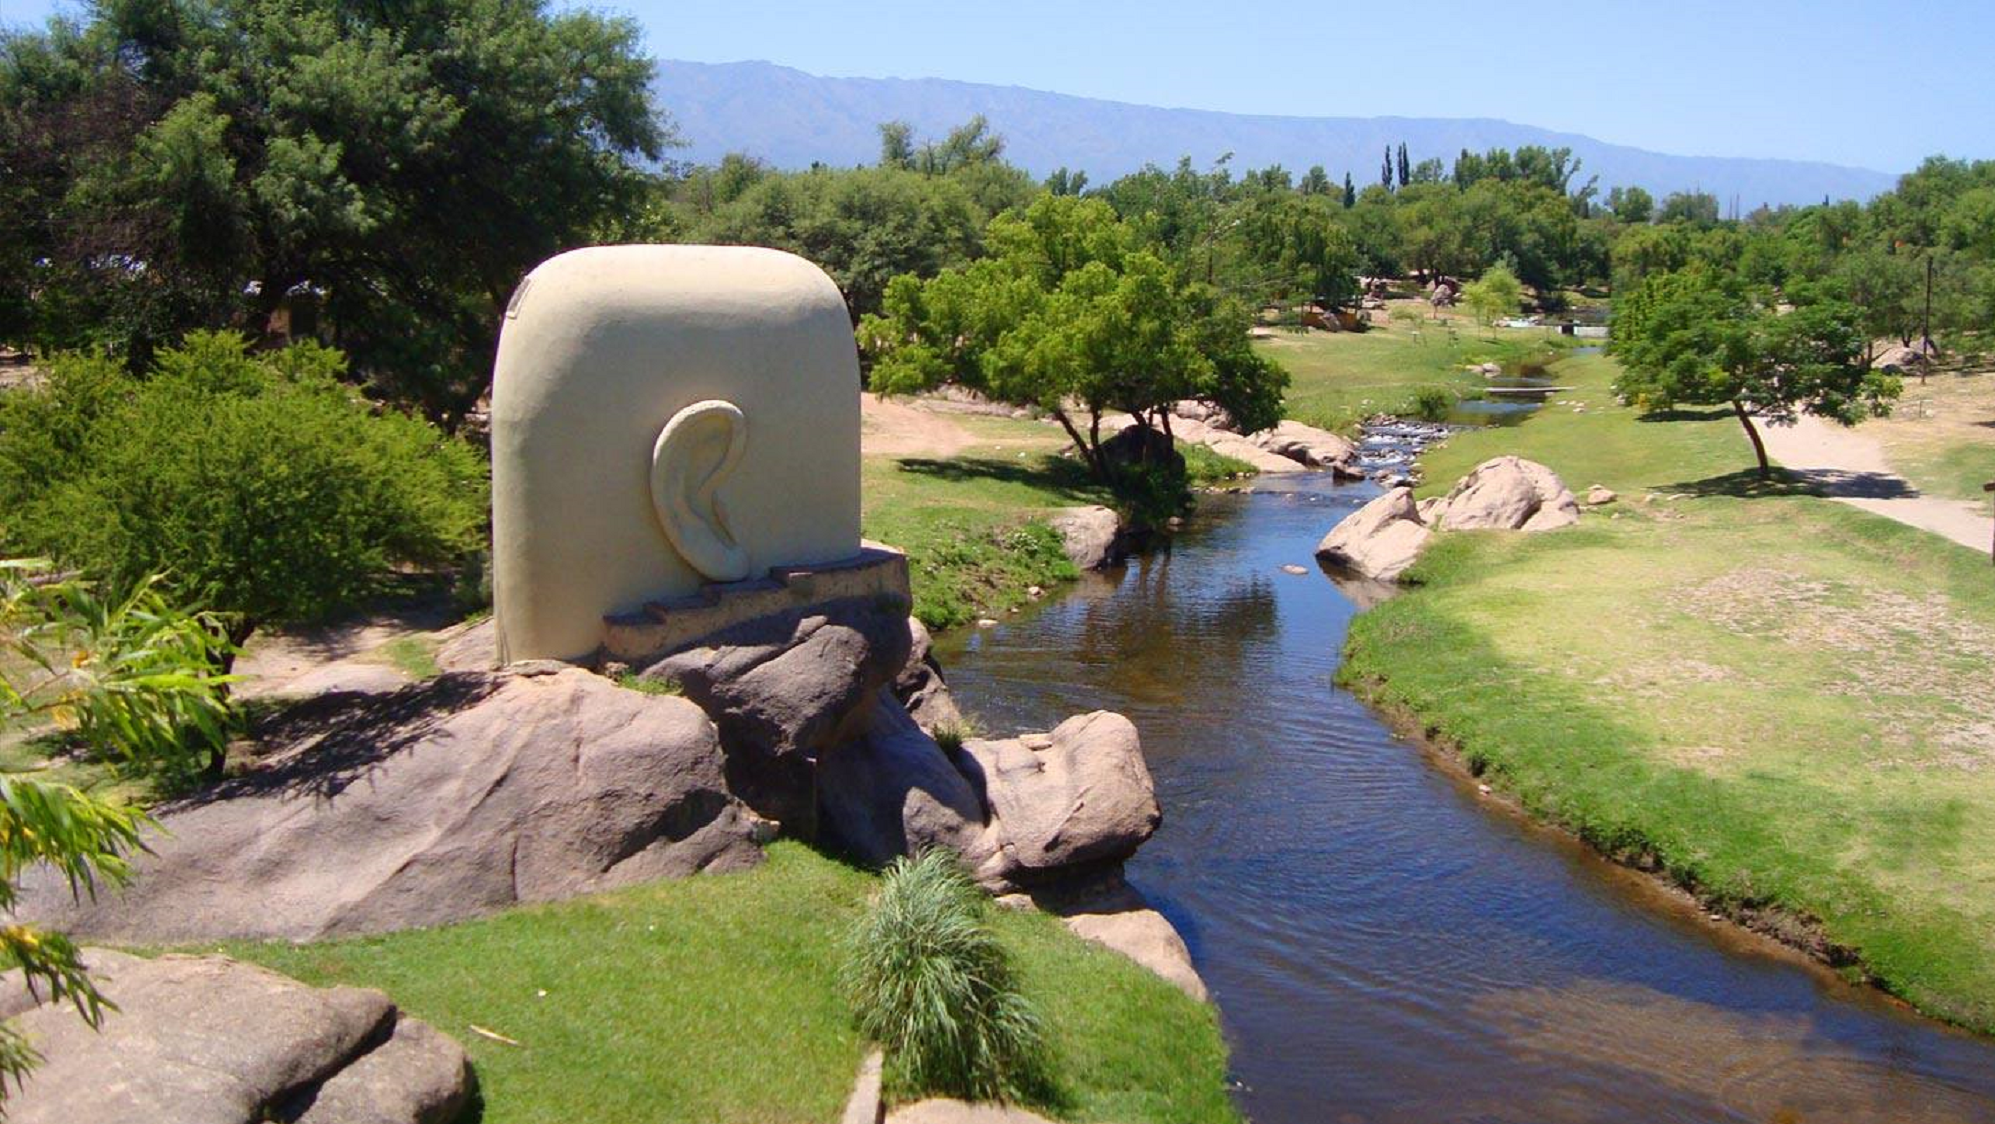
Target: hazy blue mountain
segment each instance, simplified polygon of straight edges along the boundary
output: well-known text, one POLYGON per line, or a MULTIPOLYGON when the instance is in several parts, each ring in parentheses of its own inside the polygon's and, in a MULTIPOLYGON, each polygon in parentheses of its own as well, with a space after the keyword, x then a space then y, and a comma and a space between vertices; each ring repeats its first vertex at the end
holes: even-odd
POLYGON ((934 137, 981 112, 1007 140, 1007 157, 1040 176, 1062 165, 1085 170, 1097 185, 1153 162, 1169 167, 1186 154, 1202 166, 1231 151, 1235 171, 1278 163, 1297 173, 1321 163, 1339 183, 1347 170, 1359 185, 1377 181, 1383 149, 1405 142, 1414 161, 1437 156, 1451 164, 1458 151, 1529 145, 1569 146, 1605 189, 1618 184, 1640 184, 1660 196, 1675 190, 1702 189, 1749 210, 1760 203, 1810 203, 1826 197, 1865 199, 1894 185, 1895 175, 1866 169, 1803 161, 1667 155, 1496 119, 1374 118, 1249 115, 1144 106, 1010 87, 931 79, 825 78, 764 62, 714 64, 660 60, 656 90, 689 144, 677 157, 710 163, 729 151, 749 152, 784 168, 870 163, 877 155, 879 122, 905 119, 924 137, 934 137))

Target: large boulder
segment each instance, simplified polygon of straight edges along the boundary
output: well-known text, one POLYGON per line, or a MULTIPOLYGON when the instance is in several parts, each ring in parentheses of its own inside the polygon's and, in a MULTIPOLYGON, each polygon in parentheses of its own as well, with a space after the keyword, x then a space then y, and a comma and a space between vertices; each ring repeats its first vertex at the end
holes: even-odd
POLYGON ((854 856, 874 866, 939 845, 957 851, 973 870, 989 859, 991 847, 986 841, 986 812, 978 793, 937 742, 918 727, 896 698, 883 694, 874 704, 866 722, 851 739, 825 752, 817 767, 821 825, 854 856))
POLYGON ((1357 456, 1356 444, 1335 433, 1294 421, 1284 420, 1275 426, 1251 435, 1248 439, 1264 450, 1287 458, 1309 467, 1329 469, 1349 479, 1363 475, 1354 467, 1357 456))
MULTIPOLYGON (((149 960, 98 949, 84 950, 96 984, 117 1008, 106 1012, 101 1029, 91 1029, 67 1002, 29 1003, 12 1021, 44 1058, 8 1101, 8 1117, 17 1124, 252 1124, 272 1120, 335 1124, 442 1124, 457 1117, 468 1099, 472 1081, 463 1049, 452 1039, 402 1014, 379 991, 341 987, 317 989, 253 965, 218 956, 167 956, 149 960)), ((0 978, 0 991, 16 997, 25 991, 18 970, 0 978)))
POLYGON ((1097 570, 1120 562, 1126 553, 1121 519, 1115 511, 1105 506, 1095 505, 1062 509, 1049 516, 1046 522, 1060 535, 1065 553, 1077 568, 1084 570, 1097 570))
POLYGON ((270 757, 248 774, 160 810, 128 888, 78 902, 60 876, 44 868, 30 872, 17 913, 84 937, 150 944, 228 938, 307 939, 445 923, 520 903, 551 900, 663 876, 746 866, 758 860, 763 824, 729 793, 720 741, 706 715, 689 701, 630 690, 587 670, 527 665, 503 673, 456 673, 387 696, 329 696, 285 710, 256 731, 270 757))
POLYGON ((1434 521, 1437 526, 1450 530, 1491 529, 1542 531, 1571 525, 1579 519, 1579 506, 1574 496, 1557 475, 1546 466, 1508 454, 1483 462, 1457 483, 1446 496, 1434 521))
POLYGON ((996 837, 996 859, 980 873, 1018 884, 1077 868, 1115 864, 1129 857, 1157 828, 1162 818, 1134 725, 1121 715, 1098 711, 1068 719, 1048 734, 1029 734, 1007 739, 973 739, 965 741, 956 761, 981 797, 996 837))
POLYGON ((1315 553, 1321 562, 1353 574, 1381 581, 1396 581, 1416 559, 1432 533, 1416 504, 1410 488, 1399 487, 1382 494, 1340 521, 1320 542, 1315 553))
POLYGON ((932 731, 941 726, 960 725, 962 716, 946 683, 941 667, 932 650, 932 638, 928 630, 917 618, 909 617, 907 621, 910 633, 911 645, 907 661, 893 683, 893 694, 905 707, 909 714, 922 729, 932 731))
POLYGON ((1276 475, 1308 471, 1308 466, 1287 456, 1269 450, 1242 436, 1223 430, 1207 429, 1198 442, 1217 453, 1247 463, 1261 474, 1276 475))
POLYGON ((760 814, 807 831, 812 813, 812 764, 824 750, 846 737, 848 724, 865 720, 875 696, 893 684, 906 666, 913 643, 903 604, 890 605, 879 599, 851 598, 754 619, 714 634, 701 645, 660 659, 641 672, 642 678, 678 689, 710 716, 726 749, 728 786, 760 814))

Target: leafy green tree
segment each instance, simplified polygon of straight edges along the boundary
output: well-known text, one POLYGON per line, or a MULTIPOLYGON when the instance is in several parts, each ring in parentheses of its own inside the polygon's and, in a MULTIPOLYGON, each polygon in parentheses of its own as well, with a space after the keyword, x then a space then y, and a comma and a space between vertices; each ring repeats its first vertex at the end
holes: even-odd
POLYGON ((1017 214, 994 218, 986 235, 990 256, 926 281, 908 275, 893 280, 881 314, 861 320, 860 343, 873 361, 872 386, 883 393, 912 393, 954 382, 1003 402, 1039 407, 1062 425, 1098 479, 1112 479, 1100 422, 1112 410, 1127 411, 1169 433, 1169 405, 1191 397, 1221 405, 1252 430, 1278 421, 1284 373, 1248 348, 1246 311, 1200 284, 1189 283, 1101 198, 1047 195, 1017 214))
POLYGON ((1348 210, 1354 207, 1357 201, 1357 195, 1351 175, 1347 170, 1344 180, 1342 203, 1343 207, 1348 210))
POLYGON ((1516 275, 1506 266, 1499 263, 1486 270, 1480 278, 1465 285, 1462 291, 1462 299, 1473 311, 1479 324, 1487 326, 1504 317, 1515 315, 1521 307, 1524 288, 1516 275))
POLYGON ((883 167, 768 175, 691 227, 693 237, 704 242, 771 246, 799 254, 823 267, 839 284, 855 317, 879 310, 888 281, 904 272, 930 277, 947 267, 963 264, 979 252, 986 215, 956 177, 883 167))
POLYGON ((1657 221, 1666 224, 1682 224, 1697 228, 1707 229, 1717 226, 1720 221, 1720 209, 1718 200, 1714 195, 1704 192, 1674 192, 1664 198, 1657 216, 1657 221))
POLYGON ((1047 192, 1057 195, 1081 195, 1086 188, 1088 179, 1086 171, 1071 170, 1063 166, 1048 176, 1043 185, 1047 192))
POLYGON ((345 359, 311 343, 266 353, 251 352, 242 336, 194 332, 181 347, 161 350, 143 379, 100 357, 71 356, 54 364, 48 388, 0 396, 0 541, 12 550, 42 554, 121 586, 163 573, 166 593, 228 615, 231 641, 241 642, 257 624, 319 619, 370 592, 395 564, 449 564, 480 542, 485 512, 485 464, 477 452, 415 416, 376 409, 339 381, 345 359))
POLYGON ((1331 183, 1323 166, 1319 164, 1311 167, 1297 185, 1297 190, 1306 195, 1328 195, 1332 188, 1331 183))
POLYGON ((1634 292, 1616 299, 1612 349, 1625 367, 1615 386, 1620 395, 1649 411, 1667 410, 1679 404, 1730 405, 1752 443, 1761 477, 1771 475, 1770 460, 1753 418, 1758 415, 1773 424, 1789 424, 1801 414, 1827 418, 1844 425, 1886 414, 1901 388, 1896 378, 1868 369, 1859 309, 1843 300, 1814 296, 1784 313, 1749 298, 1733 278, 1697 269, 1648 276, 1634 292))
POLYGON ((653 66, 635 21, 577 10, 553 13, 545 0, 422 0, 382 5, 339 0, 100 0, 80 24, 57 19, 42 33, 5 33, 0 51, 0 167, 25 171, 0 177, 0 238, 14 268, 0 270, 0 334, 51 349, 106 346, 141 369, 151 351, 192 328, 237 325, 260 334, 276 315, 323 310, 322 327, 365 375, 444 419, 459 417, 485 389, 502 309, 521 275, 541 259, 589 240, 599 224, 639 209, 648 175, 638 162, 659 159, 670 137, 648 98, 653 66))
POLYGON ((1643 224, 1649 222, 1654 215, 1655 202, 1652 195, 1640 186, 1617 187, 1609 192, 1607 204, 1615 219, 1625 224, 1643 224))

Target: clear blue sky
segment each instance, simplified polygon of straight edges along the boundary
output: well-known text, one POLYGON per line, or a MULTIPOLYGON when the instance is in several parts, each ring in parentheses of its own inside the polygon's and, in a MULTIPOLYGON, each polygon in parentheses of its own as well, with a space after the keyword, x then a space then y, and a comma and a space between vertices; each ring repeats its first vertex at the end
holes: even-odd
MULTIPOLYGON (((1995 159, 1995 0, 1616 0, 1564 5, 1419 0, 1325 5, 991 0, 973 4, 881 0, 703 3, 663 0, 592 0, 587 6, 636 15, 658 56, 712 62, 763 59, 830 76, 943 77, 1022 86, 1140 103, 1256 113, 1497 117, 1672 153, 1817 159, 1901 172, 1932 152, 1995 159)), ((0 0, 0 24, 38 21, 55 9, 77 11, 80 0, 0 0)))

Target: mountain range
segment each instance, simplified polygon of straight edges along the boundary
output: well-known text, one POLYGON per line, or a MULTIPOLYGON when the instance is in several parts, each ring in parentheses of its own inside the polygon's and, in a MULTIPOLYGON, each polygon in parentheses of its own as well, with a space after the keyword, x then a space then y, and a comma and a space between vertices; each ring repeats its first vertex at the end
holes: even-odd
POLYGON ((1319 163, 1339 182, 1347 171, 1359 186, 1377 181, 1384 150, 1405 143, 1414 162, 1434 156, 1451 165, 1458 152, 1533 145, 1570 148, 1583 163, 1580 181, 1597 174, 1602 193, 1617 185, 1642 185, 1659 198, 1673 191, 1700 190, 1717 195, 1726 208, 1869 197, 1893 187, 1894 174, 1821 162, 1666 154, 1497 119, 1254 115, 1146 106, 1013 87, 934 79, 823 77, 766 62, 705 63, 660 59, 654 89, 687 144, 674 158, 709 163, 732 151, 757 156, 783 168, 871 163, 877 156, 879 123, 906 120, 920 138, 937 138, 979 113, 1006 139, 1006 158, 1040 176, 1062 166, 1083 171, 1098 185, 1153 162, 1169 168, 1186 155, 1201 169, 1230 152, 1234 171, 1280 164, 1297 174, 1319 163))

